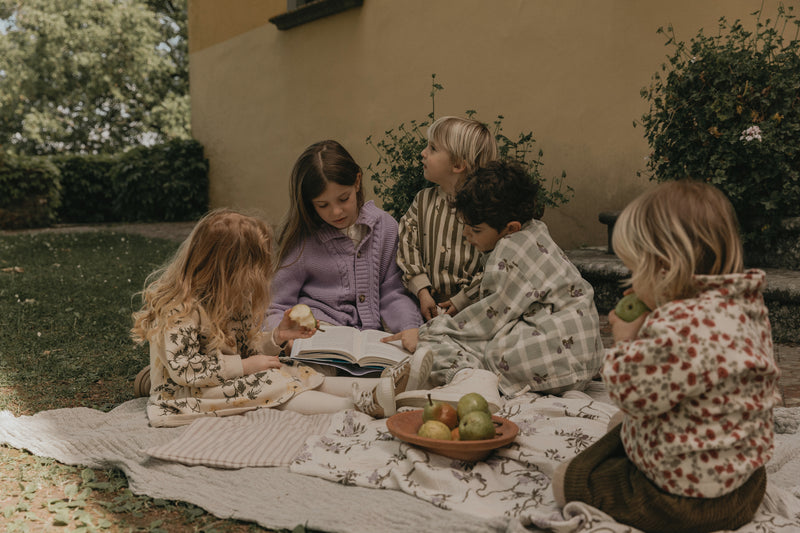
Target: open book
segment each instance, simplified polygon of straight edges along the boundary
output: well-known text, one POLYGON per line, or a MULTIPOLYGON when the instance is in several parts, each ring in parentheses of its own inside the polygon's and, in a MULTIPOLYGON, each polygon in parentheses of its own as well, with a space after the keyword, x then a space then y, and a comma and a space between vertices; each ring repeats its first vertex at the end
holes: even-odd
POLYGON ((402 346, 400 342, 384 343, 380 339, 389 336, 389 332, 374 330, 359 330, 354 327, 325 325, 323 331, 318 330, 313 336, 307 339, 297 339, 293 343, 290 357, 296 360, 328 365, 341 368, 353 375, 361 375, 382 370, 401 361, 410 355, 402 346))

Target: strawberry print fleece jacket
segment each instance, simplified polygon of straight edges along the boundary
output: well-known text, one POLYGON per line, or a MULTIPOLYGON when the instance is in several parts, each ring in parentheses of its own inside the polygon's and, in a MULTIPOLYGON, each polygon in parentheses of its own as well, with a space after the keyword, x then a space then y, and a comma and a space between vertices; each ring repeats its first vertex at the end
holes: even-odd
POLYGON ((776 385, 780 372, 774 360, 770 325, 762 294, 766 274, 758 269, 740 274, 695 277, 699 291, 696 297, 672 301, 657 308, 647 317, 635 340, 617 343, 606 351, 602 376, 612 399, 624 413, 620 435, 628 457, 653 483, 669 493, 687 497, 712 498, 727 494, 743 484, 755 470, 767 463, 773 451, 773 406, 780 400, 776 385))

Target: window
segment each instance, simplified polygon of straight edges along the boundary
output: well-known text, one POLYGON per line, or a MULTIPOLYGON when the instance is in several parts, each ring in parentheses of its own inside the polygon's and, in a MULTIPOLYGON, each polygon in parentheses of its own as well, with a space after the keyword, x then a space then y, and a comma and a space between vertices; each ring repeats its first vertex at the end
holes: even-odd
POLYGON ((270 18, 269 22, 274 23, 279 30, 285 30, 303 24, 356 7, 363 5, 363 0, 287 0, 287 12, 270 18))

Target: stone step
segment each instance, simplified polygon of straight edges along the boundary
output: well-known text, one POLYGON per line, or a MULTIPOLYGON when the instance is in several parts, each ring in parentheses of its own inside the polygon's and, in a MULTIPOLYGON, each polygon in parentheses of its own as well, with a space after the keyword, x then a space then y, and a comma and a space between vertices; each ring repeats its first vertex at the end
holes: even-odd
MULTIPOLYGON (((800 343, 800 271, 783 269, 763 268, 767 275, 767 286, 764 292, 764 298, 770 314, 770 319, 773 331, 774 342, 783 342, 800 343)), ((621 282, 631 273, 615 255, 608 253, 606 247, 586 247, 585 248, 564 251, 587 281, 594 287, 596 305, 600 313, 606 314, 613 308, 623 292, 621 282)))

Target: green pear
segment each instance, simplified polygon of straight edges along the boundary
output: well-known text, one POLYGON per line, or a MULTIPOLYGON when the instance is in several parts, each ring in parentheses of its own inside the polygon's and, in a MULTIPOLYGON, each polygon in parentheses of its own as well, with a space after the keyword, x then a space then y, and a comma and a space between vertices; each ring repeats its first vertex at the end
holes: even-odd
POLYGON ((445 424, 437 420, 428 420, 423 423, 416 434, 421 437, 442 440, 452 440, 451 431, 445 424))
POLYGON ((494 423, 491 417, 487 412, 476 410, 468 413, 460 419, 458 430, 460 440, 482 440, 495 438, 495 428, 494 423))
POLYGON ((445 424, 451 429, 455 428, 458 424, 458 417, 456 409, 451 405, 445 402, 433 401, 429 392, 428 397, 428 401, 423 408, 423 421, 433 420, 437 420, 445 424))
POLYGON ((487 400, 482 395, 472 392, 474 393, 467 393, 460 398, 457 405, 457 412, 459 420, 463 418, 467 413, 474 411, 482 411, 490 415, 490 412, 487 400))
POLYGON ((637 297, 635 293, 629 293, 619 300, 614 310, 616 315, 625 322, 631 322, 633 321, 643 314, 650 311, 649 307, 637 297))

